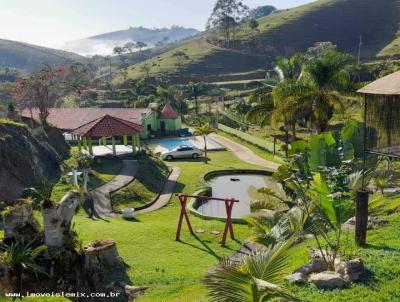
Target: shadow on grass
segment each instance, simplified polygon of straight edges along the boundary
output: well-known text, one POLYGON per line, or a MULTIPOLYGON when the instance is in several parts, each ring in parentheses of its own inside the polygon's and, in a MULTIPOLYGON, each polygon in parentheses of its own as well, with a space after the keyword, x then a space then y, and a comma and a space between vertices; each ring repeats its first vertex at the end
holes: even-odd
POLYGON ((180 243, 187 245, 205 252, 213 256, 218 260, 221 260, 221 257, 206 243, 211 241, 209 241, 203 240, 196 235, 194 234, 191 235, 203 246, 203 248, 198 246, 181 240, 180 243))
POLYGON ((395 248, 385 245, 378 245, 368 244, 364 247, 367 249, 371 249, 381 251, 400 252, 400 248, 395 248))
POLYGON ((185 184, 178 181, 175 184, 174 193, 179 193, 183 192, 186 185, 185 184))
MULTIPOLYGON (((184 158, 168 160, 168 162, 205 162, 205 158, 203 157, 199 157, 197 158, 184 158)), ((210 163, 211 159, 208 157, 207 158, 207 159, 210 163)))
POLYGON ((123 220, 130 222, 141 222, 137 217, 134 217, 130 218, 123 218, 123 220))

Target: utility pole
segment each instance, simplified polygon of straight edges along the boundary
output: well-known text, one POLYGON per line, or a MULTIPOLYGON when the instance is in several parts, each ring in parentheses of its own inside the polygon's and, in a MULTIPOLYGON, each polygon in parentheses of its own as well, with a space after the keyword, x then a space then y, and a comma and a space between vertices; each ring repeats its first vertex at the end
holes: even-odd
POLYGON ((359 65, 360 64, 361 56, 361 50, 363 43, 362 39, 362 35, 360 35, 359 39, 358 54, 357 64, 359 65))

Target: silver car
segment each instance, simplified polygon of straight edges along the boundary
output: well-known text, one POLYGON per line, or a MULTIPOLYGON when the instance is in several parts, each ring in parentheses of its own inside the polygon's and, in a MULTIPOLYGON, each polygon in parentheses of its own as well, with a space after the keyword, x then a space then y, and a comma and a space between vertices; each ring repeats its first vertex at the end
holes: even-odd
POLYGON ((160 157, 166 160, 170 160, 178 158, 198 158, 198 157, 203 155, 203 151, 197 148, 190 146, 185 145, 181 145, 181 146, 174 148, 174 149, 162 152, 160 157))

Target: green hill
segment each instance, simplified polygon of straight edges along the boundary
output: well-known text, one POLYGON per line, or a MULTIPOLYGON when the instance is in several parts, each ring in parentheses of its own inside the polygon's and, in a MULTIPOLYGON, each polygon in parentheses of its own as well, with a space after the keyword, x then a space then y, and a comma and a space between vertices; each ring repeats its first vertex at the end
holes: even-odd
POLYGON ((41 68, 43 64, 58 65, 63 65, 78 61, 83 62, 87 60, 86 58, 73 53, 53 49, 20 42, 0 39, 0 66, 18 69, 24 71, 33 71, 41 68))
POLYGON ((280 11, 259 19, 259 29, 255 31, 244 25, 239 29, 234 49, 222 48, 215 45, 216 34, 211 32, 200 35, 179 44, 176 48, 145 61, 129 67, 126 71, 116 75, 114 83, 121 83, 127 78, 136 78, 144 76, 146 72, 141 66, 150 66, 150 75, 156 75, 162 72, 169 73, 175 82, 185 82, 190 79, 201 79, 208 82, 208 77, 219 75, 221 80, 240 79, 235 74, 250 73, 258 69, 265 69, 271 67, 273 60, 280 55, 288 56, 296 52, 305 50, 316 42, 323 41, 330 41, 338 45, 340 50, 357 54, 360 36, 362 36, 363 44, 361 54, 363 58, 371 58, 382 55, 393 55, 400 54, 400 40, 397 36, 400 18, 399 0, 321 0, 292 9, 280 11), (187 54, 187 58, 183 60, 173 56, 178 51, 183 51, 187 54))

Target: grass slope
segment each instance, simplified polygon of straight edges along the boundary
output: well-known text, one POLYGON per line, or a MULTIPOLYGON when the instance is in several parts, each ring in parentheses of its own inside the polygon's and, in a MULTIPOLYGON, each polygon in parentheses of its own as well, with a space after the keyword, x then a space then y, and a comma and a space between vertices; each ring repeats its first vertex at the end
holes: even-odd
POLYGON ((152 202, 159 192, 160 192, 169 173, 168 167, 161 160, 144 155, 142 155, 137 158, 139 165, 138 172, 134 181, 124 188, 116 192, 112 195, 113 207, 119 210, 126 207, 136 208, 152 202))
MULTIPOLYGON (((250 30, 247 25, 243 25, 238 32, 239 41, 234 49, 220 48, 207 42, 214 33, 205 33, 178 45, 178 47, 141 63, 129 67, 127 78, 138 78, 146 75, 139 67, 144 64, 149 64, 151 68, 150 74, 155 76, 161 73, 168 73, 177 76, 180 82, 186 82, 191 79, 209 81, 208 76, 247 72, 266 67, 279 55, 287 56, 299 51, 303 51, 318 41, 330 41, 338 45, 341 50, 355 54, 358 50, 359 38, 363 36, 362 56, 366 58, 374 57, 384 51, 385 54, 395 54, 400 51, 397 46, 396 37, 400 16, 398 0, 322 0, 288 10, 284 10, 259 19, 259 31, 250 30), (190 59, 179 62, 172 56, 177 50, 186 52, 190 59)), ((120 73, 115 79, 115 83, 120 83, 124 80, 120 73)), ((221 81, 225 81, 222 75, 221 81)))
POLYGON ((62 65, 69 64, 73 62, 85 62, 87 59, 79 55, 65 51, 53 49, 16 41, 6 40, 0 39, 0 62, 2 66, 19 69, 25 71, 33 71, 43 67, 43 64, 58 65, 62 65))

